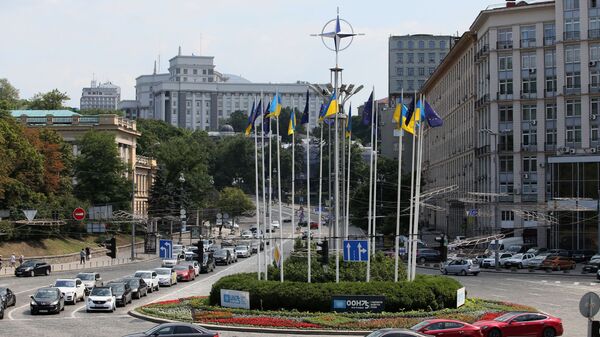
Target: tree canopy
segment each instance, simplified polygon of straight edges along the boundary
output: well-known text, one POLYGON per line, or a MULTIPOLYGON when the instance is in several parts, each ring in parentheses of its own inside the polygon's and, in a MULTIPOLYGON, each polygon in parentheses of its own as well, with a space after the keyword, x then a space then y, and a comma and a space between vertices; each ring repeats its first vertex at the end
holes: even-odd
POLYGON ((240 216, 250 216, 254 214, 254 210, 255 206, 251 199, 244 193, 241 189, 233 187, 225 187, 220 193, 217 205, 222 212, 227 213, 234 219, 240 216))
POLYGON ((37 110, 56 110, 65 108, 63 104, 66 101, 70 99, 68 95, 62 92, 57 89, 53 89, 52 91, 45 93, 41 93, 35 94, 33 98, 29 102, 27 108, 37 110))

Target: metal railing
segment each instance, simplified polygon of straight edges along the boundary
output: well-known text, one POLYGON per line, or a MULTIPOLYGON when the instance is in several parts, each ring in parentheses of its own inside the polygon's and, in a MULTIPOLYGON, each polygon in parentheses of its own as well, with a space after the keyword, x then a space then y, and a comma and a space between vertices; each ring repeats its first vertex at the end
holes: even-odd
POLYGON ((520 42, 520 47, 523 48, 535 48, 536 46, 536 39, 534 38, 529 38, 527 39, 521 39, 520 42))
POLYGON ((512 49, 513 47, 513 41, 497 41, 497 42, 496 46, 498 50, 503 49, 512 49))
POLYGON ((563 33, 563 40, 568 41, 579 40, 580 38, 580 31, 568 31, 563 33))
POLYGON ((600 39, 600 29, 589 29, 588 32, 588 39, 600 39))

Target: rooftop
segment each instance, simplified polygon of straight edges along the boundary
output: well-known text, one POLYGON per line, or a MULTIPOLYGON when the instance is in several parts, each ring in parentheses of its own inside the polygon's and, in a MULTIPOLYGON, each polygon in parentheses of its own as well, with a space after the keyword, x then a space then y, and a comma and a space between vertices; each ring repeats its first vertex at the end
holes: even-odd
POLYGON ((11 116, 17 118, 23 115, 30 117, 45 117, 51 115, 57 117, 65 117, 80 116, 80 114, 69 110, 11 110, 11 116))

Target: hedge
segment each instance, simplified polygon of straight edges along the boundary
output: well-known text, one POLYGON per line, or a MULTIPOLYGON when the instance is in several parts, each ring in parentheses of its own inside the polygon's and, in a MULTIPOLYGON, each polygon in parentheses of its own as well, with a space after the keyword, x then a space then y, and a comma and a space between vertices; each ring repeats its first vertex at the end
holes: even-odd
POLYGON ((251 309, 269 310, 291 310, 317 312, 330 312, 332 295, 385 295, 385 312, 397 312, 413 310, 437 310, 454 307, 456 299, 456 291, 463 286, 456 280, 442 276, 419 275, 414 282, 368 282, 312 283, 298 282, 258 281, 256 273, 246 273, 227 276, 222 278, 212 286, 209 299, 211 305, 220 305, 220 289, 246 291, 250 293, 250 303, 251 309))

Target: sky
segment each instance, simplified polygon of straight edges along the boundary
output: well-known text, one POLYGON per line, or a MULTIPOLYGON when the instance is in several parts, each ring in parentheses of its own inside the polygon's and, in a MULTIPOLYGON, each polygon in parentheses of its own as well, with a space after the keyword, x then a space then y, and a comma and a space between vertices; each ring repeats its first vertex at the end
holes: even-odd
MULTIPOLYGON (((479 12, 489 5, 502 4, 502 0, 384 0, 251 0, 93 0, 0 0, 0 25, 3 29, 0 57, 0 78, 7 78, 20 92, 21 98, 30 98, 36 93, 49 91, 55 88, 67 93, 71 100, 67 102, 68 106, 78 107, 82 87, 89 86, 93 76, 100 82, 109 81, 121 87, 121 99, 135 99, 135 78, 143 74, 152 74, 154 60, 160 59, 160 72, 166 72, 169 59, 175 56, 180 45, 183 54, 213 56, 217 71, 242 76, 253 82, 285 83, 300 80, 315 83, 329 82, 329 69, 335 65, 334 53, 325 48, 319 38, 309 35, 320 32, 325 23, 335 17, 338 6, 341 18, 350 22, 356 32, 366 34, 356 38, 350 47, 340 53, 339 64, 344 70, 344 82, 359 84, 375 89, 377 99, 387 96, 388 40, 389 35, 422 34, 460 35, 467 30, 479 12)), ((352 99, 357 106, 367 99, 370 90, 364 90, 352 99)))

